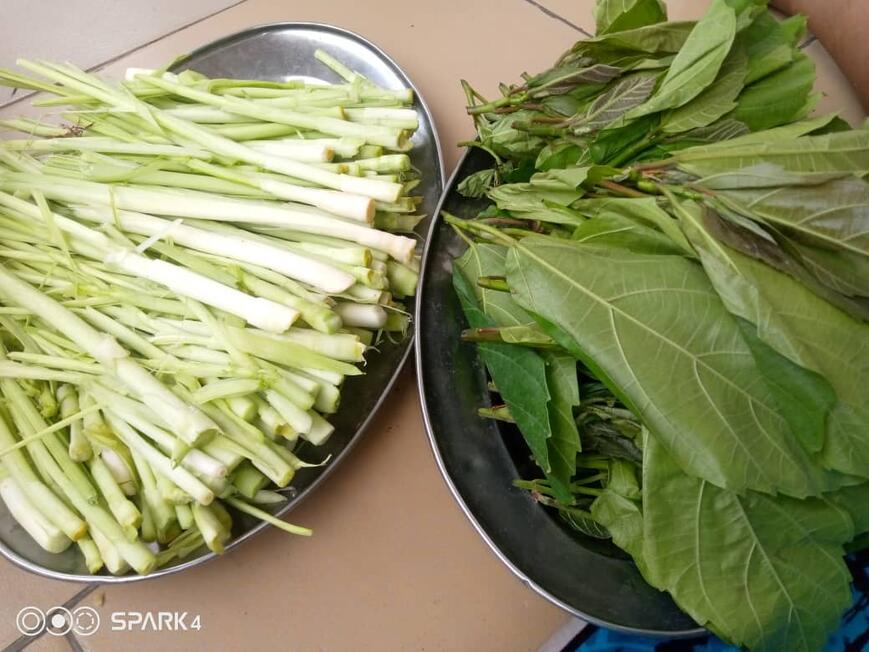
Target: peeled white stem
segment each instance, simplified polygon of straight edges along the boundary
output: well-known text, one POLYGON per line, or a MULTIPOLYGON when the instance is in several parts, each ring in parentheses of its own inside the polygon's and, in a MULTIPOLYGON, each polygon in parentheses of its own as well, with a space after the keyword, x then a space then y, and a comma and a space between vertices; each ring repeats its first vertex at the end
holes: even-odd
POLYGON ((255 150, 268 154, 305 162, 330 162, 334 156, 334 150, 327 146, 312 141, 300 140, 267 141, 247 141, 246 145, 255 150))
POLYGON ((174 466, 170 460, 149 444, 134 430, 124 421, 108 413, 108 419, 121 440, 136 453, 142 456, 155 471, 168 477, 180 488, 190 495, 198 502, 204 505, 210 504, 214 499, 214 493, 198 479, 185 469, 178 466, 174 466))
POLYGON ((155 412, 171 423, 180 437, 189 444, 194 445, 204 436, 217 430, 217 425, 196 408, 182 401, 151 374, 129 357, 128 352, 120 346, 114 338, 99 332, 74 313, 35 288, 0 267, 0 294, 17 305, 25 306, 42 319, 56 328, 68 338, 75 342, 118 379, 155 412))
POLYGON ((387 314, 385 310, 378 305, 372 304, 360 304, 348 302, 337 302, 333 309, 339 315, 346 326, 350 326, 373 329, 381 329, 386 325, 387 319, 387 314))
POLYGON ((216 196, 191 190, 179 191, 152 188, 121 186, 82 181, 71 182, 61 177, 21 175, 13 173, 5 175, 0 171, 0 186, 13 190, 40 190, 47 198, 78 204, 94 204, 153 214, 280 227, 306 233, 323 235, 350 241, 385 252, 401 262, 409 262, 414 254, 416 243, 413 239, 381 231, 335 218, 329 218, 271 203, 216 196))
POLYGON ((313 286, 332 294, 343 292, 355 283, 353 277, 348 273, 319 261, 252 239, 200 229, 177 222, 172 222, 138 212, 112 210, 108 208, 76 207, 72 209, 78 217, 103 224, 115 224, 125 231, 151 236, 157 235, 170 239, 176 244, 200 251, 262 266, 313 286))
POLYGON ((0 479, 0 496, 12 516, 40 547, 51 553, 60 553, 67 549, 73 541, 38 511, 27 495, 10 476, 0 479))
MULTIPOLYGON (((284 331, 299 317, 299 312, 287 306, 259 297, 252 296, 179 266, 162 260, 150 259, 132 250, 117 245, 105 235, 75 221, 59 215, 51 214, 52 221, 57 227, 73 236, 69 244, 75 250, 89 257, 103 260, 135 276, 142 277, 164 286, 181 295, 195 299, 240 317, 252 324, 269 331, 279 333, 284 331)), ((0 203, 21 211, 25 215, 39 219, 41 214, 36 206, 0 192, 0 203)))

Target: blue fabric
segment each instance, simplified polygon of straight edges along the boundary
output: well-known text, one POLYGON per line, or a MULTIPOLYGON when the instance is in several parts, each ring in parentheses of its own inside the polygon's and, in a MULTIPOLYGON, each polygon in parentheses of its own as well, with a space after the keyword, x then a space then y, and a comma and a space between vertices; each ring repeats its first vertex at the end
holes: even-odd
MULTIPOLYGON (((579 641, 572 644, 568 650, 578 652, 740 652, 737 648, 726 644, 712 635, 707 635, 694 639, 668 640, 625 634, 589 625, 579 636, 579 641)), ((853 600, 852 608, 844 615, 840 628, 832 635, 823 652, 869 652, 869 553, 864 552, 849 558, 848 563, 854 577, 853 600)))

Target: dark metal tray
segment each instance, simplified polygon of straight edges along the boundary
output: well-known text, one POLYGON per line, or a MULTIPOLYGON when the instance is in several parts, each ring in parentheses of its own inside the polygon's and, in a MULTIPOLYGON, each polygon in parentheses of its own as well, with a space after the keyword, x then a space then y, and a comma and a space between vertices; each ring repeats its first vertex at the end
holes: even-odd
MULTIPOLYGON (((209 76, 272 80, 303 76, 336 83, 341 80, 312 56, 317 48, 325 49, 345 64, 386 88, 412 87, 415 93, 415 107, 419 114, 420 126, 413 138, 412 163, 422 173, 422 181, 416 192, 424 195, 421 212, 433 216, 444 182, 443 160, 432 116, 419 92, 403 70, 384 52, 361 36, 336 27, 321 24, 287 22, 256 27, 225 37, 192 52, 175 70, 191 68, 209 76)), ((287 514, 334 470, 361 435, 385 400, 410 352, 412 343, 410 337, 399 343, 384 341, 368 359, 364 376, 348 379, 342 392, 351 397, 330 421, 337 427, 325 446, 302 448, 300 455, 307 461, 319 461, 331 456, 330 461, 322 467, 300 470, 293 481, 294 495, 274 513, 280 516, 287 514)), ((73 546, 60 555, 43 552, 11 517, 0 500, 0 554, 26 570, 48 577, 72 581, 129 582, 171 574, 213 559, 218 556, 208 551, 145 576, 130 574, 117 577, 109 575, 89 576, 78 548, 73 546)), ((227 550, 239 545, 268 526, 237 512, 234 516, 233 538, 226 545, 227 550)), ((431 221, 430 217, 418 226, 419 235, 425 234, 431 221)))
POLYGON ((457 184, 468 175, 492 165, 488 155, 474 147, 468 151, 448 183, 428 236, 417 305, 415 346, 420 393, 426 425, 437 463, 457 502, 494 553, 529 587, 569 612, 588 621, 615 629, 655 635, 688 636, 704 632, 663 593, 646 584, 631 559, 608 542, 583 537, 570 529, 511 483, 529 469, 529 455, 517 430, 477 417, 477 408, 489 402, 485 372, 473 346, 459 341, 464 319, 451 285, 452 262, 467 246, 440 217, 441 209, 463 218, 473 217, 486 204, 466 199, 456 192, 457 184))

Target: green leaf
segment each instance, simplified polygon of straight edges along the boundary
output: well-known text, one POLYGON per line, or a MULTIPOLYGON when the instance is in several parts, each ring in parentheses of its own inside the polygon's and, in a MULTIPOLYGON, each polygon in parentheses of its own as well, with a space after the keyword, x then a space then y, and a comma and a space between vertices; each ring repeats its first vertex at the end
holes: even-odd
MULTIPOLYGON (((763 262, 795 279, 812 292, 859 320, 869 321, 869 301, 841 294, 820 281, 806 266, 798 250, 791 246, 790 240, 781 234, 730 210, 720 202, 716 202, 715 211, 707 210, 703 212, 703 228, 713 235, 716 240, 745 255, 763 262), (775 237, 770 236, 770 232, 775 233, 775 237)), ((844 254, 848 252, 839 251, 835 254, 844 254)))
POLYGON ((869 298, 869 257, 860 255, 851 251, 815 246, 794 238, 781 238, 791 249, 803 264, 819 282, 834 291, 850 297, 869 298))
POLYGON ((755 179, 749 187, 775 187, 800 183, 813 184, 822 183, 833 178, 852 175, 856 171, 869 171, 869 129, 820 135, 745 141, 748 137, 678 151, 674 156, 679 169, 702 179, 699 183, 708 189, 745 187, 747 182, 739 179, 755 179))
POLYGON ((813 88, 815 79, 815 68, 812 59, 800 51, 795 55, 792 63, 785 68, 750 85, 741 94, 731 117, 744 123, 754 132, 791 122, 801 116, 813 88))
POLYGON ((848 251, 863 256, 869 256, 869 183, 855 177, 846 177, 818 185, 721 191, 720 195, 732 206, 740 211, 776 228, 822 246, 848 251))
POLYGON ((514 297, 523 308, 551 323, 569 336, 573 342, 558 342, 598 374, 656 435, 662 438, 687 472, 738 492, 749 488, 798 496, 815 495, 835 487, 834 479, 817 467, 791 434, 760 374, 734 319, 729 315, 700 267, 683 257, 642 255, 617 249, 602 248, 539 236, 528 236, 508 252, 506 276, 514 297))
POLYGON ((485 170, 481 170, 468 176, 459 183, 457 190, 462 196, 470 198, 479 198, 484 196, 494 183, 496 178, 496 171, 493 167, 485 170))
POLYGON ((529 182, 500 185, 489 192, 489 198, 495 202, 499 209, 510 211, 514 216, 564 224, 579 224, 583 219, 567 207, 585 194, 584 186, 593 186, 606 177, 614 175, 620 171, 604 166, 590 166, 555 169, 534 174, 529 182))
POLYGON ((622 118, 616 122, 616 126, 598 132, 589 149, 592 160, 596 163, 618 165, 621 158, 625 158, 625 152, 629 155, 636 150, 644 148, 651 143, 652 137, 658 128, 659 116, 651 115, 622 124, 622 118))
POLYGON ((480 276, 490 276, 499 277, 504 276, 506 267, 506 247, 487 243, 475 243, 470 245, 464 254, 454 261, 454 265, 459 269, 471 285, 481 308, 484 313, 496 326, 503 327, 534 325, 534 319, 516 303, 509 293, 479 287, 477 283, 480 276))
POLYGON ((620 548, 631 555, 638 567, 642 570, 644 566, 642 554, 643 542, 643 516, 639 506, 634 502, 615 492, 605 489, 603 493, 592 502, 591 513, 595 520, 605 527, 611 535, 614 543, 620 548))
POLYGON ((508 211, 516 217, 562 224, 578 224, 582 222, 583 218, 567 207, 584 194, 584 190, 569 189, 561 184, 557 189, 548 189, 528 183, 505 184, 492 189, 489 193, 489 198, 493 200, 499 209, 508 211))
POLYGON ((716 78, 722 65, 730 50, 736 33, 736 13, 724 0, 715 0, 703 18, 699 21, 674 60, 659 88, 647 102, 628 113, 626 118, 634 118, 682 106, 702 93, 716 78))
POLYGON ((836 394, 828 381, 822 376, 798 365, 776 351, 758 338, 755 326, 741 319, 737 319, 744 337, 756 360, 759 368, 779 407, 780 412, 788 422, 792 430, 809 453, 816 453, 822 450, 825 437, 827 417, 837 402, 836 394))
POLYGON ((695 26, 695 22, 666 22, 638 28, 611 33, 579 41, 572 47, 571 54, 573 58, 591 57, 596 60, 605 60, 607 55, 612 56, 614 52, 619 56, 623 56, 627 53, 640 53, 652 55, 679 53, 695 26))
POLYGON ((533 175, 530 182, 537 191, 550 190, 557 191, 563 188, 571 190, 582 188, 589 189, 597 185, 603 180, 617 175, 622 172, 618 169, 602 165, 593 165, 591 166, 573 167, 562 169, 555 169, 533 175))
POLYGON ((596 539, 608 539, 612 536, 604 526, 581 510, 567 508, 561 510, 560 514, 565 521, 572 527, 583 535, 596 539))
POLYGON ((663 22, 667 20, 666 8, 660 0, 599 0, 594 11, 598 35, 628 30, 663 22))
POLYGON ((656 200, 651 198, 617 198, 583 199, 573 204, 576 211, 590 218, 606 213, 616 213, 622 216, 655 228, 668 236, 669 240, 677 246, 678 252, 682 255, 695 256, 694 251, 679 227, 678 223, 670 214, 659 207, 656 200))
POLYGON ((641 496, 641 492, 636 465, 626 460, 617 458, 609 461, 609 467, 608 478, 606 484, 607 489, 632 500, 638 500, 641 496))
POLYGON ((501 157, 517 159, 535 157, 544 144, 544 140, 525 131, 514 129, 513 124, 517 121, 527 120, 536 115, 523 109, 496 119, 485 127, 480 129, 480 139, 483 144, 501 157))
POLYGON ((736 45, 744 49, 749 58, 745 83, 750 84, 790 64, 794 58, 796 45, 806 31, 806 16, 796 15, 779 22, 768 12, 763 12, 753 21, 751 25, 738 35, 736 45))
POLYGON ((832 502, 848 512, 853 522, 855 537, 869 532, 869 482, 843 488, 826 496, 832 502))
POLYGON ((544 171, 551 169, 558 169, 578 165, 580 160, 584 155, 585 149, 576 143, 568 141, 555 141, 546 145, 540 152, 536 161, 535 166, 537 170, 544 171))
POLYGON ((623 73, 620 68, 604 64, 585 65, 581 63, 571 63, 557 66, 531 78, 527 83, 529 97, 542 97, 546 95, 567 93, 577 86, 587 84, 606 84, 623 73))
MULTIPOLYGON (((479 353, 491 377, 530 449, 536 462, 545 473, 550 472, 548 445, 551 432, 547 407, 550 397, 547 386, 546 366, 542 358, 530 349, 521 346, 505 344, 482 343, 477 345, 479 353)), ((459 298, 465 315, 470 325, 475 328, 493 326, 492 322, 478 306, 474 289, 458 267, 453 270, 453 286, 459 298)))
POLYGON ((592 102, 585 114, 573 119, 570 124, 572 130, 578 134, 601 130, 610 125, 630 110, 642 104, 648 99, 655 87, 658 77, 657 73, 638 73, 624 77, 612 85, 592 102))
POLYGON ((854 319, 819 297, 799 282, 765 264, 713 242, 694 225, 686 222, 686 234, 697 249, 708 277, 729 311, 754 325, 757 337, 779 353, 795 363, 824 377, 835 391, 838 401, 827 417, 827 434, 821 456, 825 465, 840 472, 869 478, 869 406, 864 388, 869 387, 869 325, 854 319))
POLYGON ((825 114, 811 119, 799 121, 759 132, 744 134, 734 138, 725 143, 721 143, 717 146, 721 149, 731 146, 736 147, 741 147, 753 144, 769 143, 780 140, 789 141, 804 136, 821 132, 828 128, 837 119, 837 114, 825 114))
POLYGON ((849 516, 822 499, 798 500, 749 492, 742 496, 685 475, 655 437, 648 437, 644 448, 643 559, 646 578, 657 587, 671 593, 678 605, 696 620, 735 645, 760 652, 812 652, 823 648, 829 633, 838 626, 843 611, 851 604, 850 575, 842 558, 842 546, 853 537, 853 526, 849 516))
POLYGON ((546 364, 546 375, 550 396, 549 412, 552 437, 548 440, 549 458, 552 472, 547 476, 567 487, 576 471, 576 455, 581 449, 580 438, 573 415, 573 408, 579 404, 579 394, 577 377, 576 360, 570 355, 554 353, 545 353, 544 357, 546 364))
POLYGON ((736 99, 742 90, 747 70, 748 60, 742 52, 734 50, 726 59, 713 84, 688 103, 666 113, 662 118, 661 125, 663 133, 674 134, 704 127, 713 123, 736 107, 736 99))
POLYGON ((582 243, 618 247, 639 253, 650 254, 679 255, 683 253, 679 246, 664 234, 629 217, 617 212, 601 212, 598 216, 582 223, 573 232, 572 239, 582 243))

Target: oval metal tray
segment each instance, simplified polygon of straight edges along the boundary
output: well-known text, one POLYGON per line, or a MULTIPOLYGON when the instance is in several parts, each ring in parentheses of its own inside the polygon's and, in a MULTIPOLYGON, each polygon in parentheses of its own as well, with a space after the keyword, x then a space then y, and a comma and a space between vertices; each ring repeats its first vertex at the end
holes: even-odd
MULTIPOLYGON (((423 196, 421 211, 429 216, 434 215, 444 182, 443 160, 432 116, 418 90, 397 63, 375 45, 358 35, 340 28, 316 23, 286 22, 251 28, 223 38, 195 50, 172 70, 193 69, 211 77, 277 80, 303 76, 330 82, 342 81, 313 57, 314 50, 323 48, 347 65, 385 88, 413 87, 420 126, 413 138, 412 163, 422 174, 422 182, 415 192, 423 196)), ((369 356, 364 376, 348 379, 343 391, 355 399, 345 403, 331 421, 337 429, 324 446, 302 448, 300 454, 306 461, 318 462, 332 456, 328 464, 318 468, 300 469, 293 481, 294 496, 273 513, 279 516, 287 514, 318 486, 337 466, 360 436, 384 401, 410 353, 412 342, 410 337, 399 343, 384 341, 377 352, 369 356)), ((73 546, 60 555, 44 552, 14 520, 0 500, 0 553, 20 567, 43 576, 70 581, 131 582, 174 573, 219 557, 207 551, 144 576, 130 574, 116 577, 107 574, 89 575, 77 547, 73 546)), ((263 530, 267 525, 241 514, 234 513, 233 538, 226 544, 227 552, 263 530)), ((424 235, 430 223, 430 216, 419 225, 417 234, 424 235)))
POLYGON ((427 430, 438 466, 459 505, 494 553, 530 588, 577 617, 615 629, 652 635, 691 636, 704 632, 674 604, 670 597, 646 584, 631 559, 608 542, 583 537, 562 524, 558 518, 531 499, 527 492, 513 487, 513 480, 532 470, 528 450, 514 426, 505 427, 477 415, 478 407, 489 404, 485 370, 473 346, 459 341, 465 320, 451 284, 452 260, 463 253, 467 246, 440 217, 441 210, 469 219, 486 206, 486 202, 466 199, 456 192, 457 184, 467 176, 491 165, 490 156, 473 147, 465 155, 448 184, 429 231, 418 293, 415 345, 420 394, 427 430))

